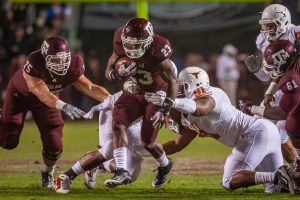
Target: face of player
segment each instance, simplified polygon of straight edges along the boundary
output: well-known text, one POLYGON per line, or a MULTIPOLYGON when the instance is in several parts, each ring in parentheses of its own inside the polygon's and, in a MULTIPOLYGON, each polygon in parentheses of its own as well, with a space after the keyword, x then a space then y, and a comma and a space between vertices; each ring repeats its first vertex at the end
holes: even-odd
POLYGON ((261 28, 262 32, 269 34, 272 38, 273 37, 277 34, 276 33, 277 26, 275 22, 273 22, 271 23, 261 24, 261 28))

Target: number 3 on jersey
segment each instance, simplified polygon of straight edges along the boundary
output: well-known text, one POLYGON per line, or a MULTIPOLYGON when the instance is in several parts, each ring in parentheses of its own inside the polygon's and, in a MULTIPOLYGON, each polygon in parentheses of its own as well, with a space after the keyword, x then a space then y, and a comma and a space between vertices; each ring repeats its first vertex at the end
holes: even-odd
POLYGON ((142 76, 142 78, 138 78, 137 81, 141 84, 145 85, 149 85, 153 83, 153 80, 150 72, 140 69, 138 69, 136 73, 137 73, 137 74, 142 76))

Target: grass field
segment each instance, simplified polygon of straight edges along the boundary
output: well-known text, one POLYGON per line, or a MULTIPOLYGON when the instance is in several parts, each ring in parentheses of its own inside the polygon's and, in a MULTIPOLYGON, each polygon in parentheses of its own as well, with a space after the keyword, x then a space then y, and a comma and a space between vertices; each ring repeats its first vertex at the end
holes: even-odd
MULTIPOLYGON (((92 190, 87 190, 83 184, 83 177, 79 176, 73 183, 71 193, 65 195, 57 194, 54 191, 42 188, 40 181, 40 172, 42 168, 41 149, 42 148, 37 129, 34 123, 26 122, 19 146, 15 149, 10 151, 0 149, 0 199, 29 199, 33 200, 44 199, 148 199, 254 199, 274 199, 274 198, 287 199, 296 198, 288 194, 276 194, 270 195, 264 194, 262 186, 258 186, 246 189, 240 189, 233 192, 229 192, 223 189, 221 185, 222 168, 227 154, 230 152, 230 148, 217 142, 210 138, 196 138, 190 146, 178 154, 171 156, 175 162, 174 168, 168 182, 160 189, 152 189, 151 182, 155 175, 152 171, 155 167, 153 159, 146 159, 143 165, 143 171, 139 179, 132 184, 113 189, 107 189, 103 184, 104 180, 112 175, 100 173, 96 189, 92 190)), ((97 122, 69 122, 65 124, 64 133, 64 151, 62 156, 57 165, 56 176, 67 169, 86 152, 91 150, 95 150, 98 143, 97 126, 97 122)), ((163 142, 176 136, 168 130, 162 130, 159 135, 159 141, 163 142)))

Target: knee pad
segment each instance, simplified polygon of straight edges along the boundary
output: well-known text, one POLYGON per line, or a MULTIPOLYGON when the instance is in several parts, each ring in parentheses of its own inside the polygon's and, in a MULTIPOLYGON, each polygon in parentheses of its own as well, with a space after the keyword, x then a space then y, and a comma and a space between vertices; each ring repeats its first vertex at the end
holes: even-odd
POLYGON ((52 161, 56 161, 57 160, 61 157, 62 151, 62 149, 56 152, 53 152, 45 150, 44 149, 42 153, 44 157, 52 161))

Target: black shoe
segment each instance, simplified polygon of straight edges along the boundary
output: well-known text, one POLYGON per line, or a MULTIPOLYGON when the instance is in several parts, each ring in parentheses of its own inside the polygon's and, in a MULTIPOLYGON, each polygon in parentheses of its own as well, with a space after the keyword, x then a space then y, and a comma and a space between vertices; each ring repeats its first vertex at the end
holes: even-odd
POLYGON ((274 185, 278 185, 278 186, 282 187, 282 190, 286 190, 290 192, 291 194, 295 194, 296 192, 296 190, 293 178, 292 179, 292 175, 287 166, 283 165, 284 166, 279 167, 279 169, 275 172, 274 185))
POLYGON ((116 170, 114 176, 112 178, 105 181, 104 185, 108 187, 116 187, 120 185, 124 185, 132 182, 132 181, 131 177, 129 173, 126 169, 121 168, 116 170))
POLYGON ((52 183, 54 182, 53 171, 52 173, 50 172, 41 172, 42 184, 43 187, 48 188, 53 188, 54 184, 52 183))
POLYGON ((157 170, 157 174, 155 178, 152 183, 152 186, 155 188, 161 187, 163 184, 167 179, 167 177, 171 170, 173 165, 173 161, 171 159, 167 159, 169 160, 168 166, 167 164, 165 167, 158 167, 157 170))

